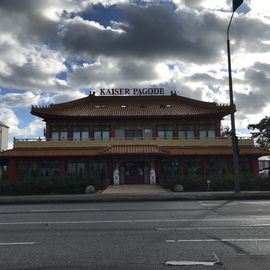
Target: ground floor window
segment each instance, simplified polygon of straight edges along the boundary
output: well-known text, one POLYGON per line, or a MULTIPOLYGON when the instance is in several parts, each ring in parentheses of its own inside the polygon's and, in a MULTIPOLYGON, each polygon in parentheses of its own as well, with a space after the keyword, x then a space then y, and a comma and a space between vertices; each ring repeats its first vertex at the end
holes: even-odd
POLYGON ((202 175, 202 161, 199 159, 190 159, 188 160, 183 160, 183 165, 184 175, 187 176, 197 176, 202 175))
POLYGON ((67 175, 70 176, 86 176, 86 164, 82 162, 68 162, 67 165, 67 175))
POLYGON ((161 174, 164 176, 178 176, 179 174, 180 167, 179 166, 179 160, 163 160, 161 163, 161 174))
POLYGON ((242 159, 239 159, 239 171, 240 175, 247 175, 252 174, 251 166, 251 162, 250 159, 246 158, 242 159))
POLYGON ((34 177, 38 176, 38 163, 34 160, 31 160, 27 161, 19 161, 18 166, 18 176, 21 178, 30 177, 34 177))
POLYGON ((108 170, 108 162, 104 161, 93 161, 89 163, 89 169, 91 178, 92 177, 99 178, 103 178, 101 177, 107 178, 108 170))
POLYGON ((208 159, 207 161, 207 165, 206 172, 207 176, 212 175, 224 175, 228 173, 228 165, 226 160, 225 159, 221 159, 215 158, 217 159, 208 159))
POLYGON ((60 162, 58 161, 42 161, 40 165, 40 175, 44 177, 55 176, 59 176, 60 174, 60 162))
POLYGON ((0 179, 4 179, 8 178, 8 169, 7 165, 0 165, 0 179))

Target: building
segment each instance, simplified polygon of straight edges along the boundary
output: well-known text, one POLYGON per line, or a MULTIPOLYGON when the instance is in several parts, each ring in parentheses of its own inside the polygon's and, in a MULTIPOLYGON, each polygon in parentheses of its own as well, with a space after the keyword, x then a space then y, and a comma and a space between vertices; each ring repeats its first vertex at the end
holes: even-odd
MULTIPOLYGON (((46 122, 45 140, 24 140, 14 139, 14 148, 0 154, 0 163, 8 167, 8 178, 13 179, 34 176, 49 177, 54 175, 62 177, 69 176, 80 176, 98 179, 104 178, 109 179, 110 184, 154 184, 165 180, 172 176, 191 176, 198 175, 206 179, 212 175, 233 174, 231 138, 221 135, 221 120, 230 113, 230 106, 200 101, 179 96, 174 92, 169 95, 160 95, 161 90, 156 92, 151 88, 140 92, 129 95, 129 89, 120 90, 114 89, 102 90, 102 95, 91 94, 85 98, 46 107, 32 107, 31 114, 40 117, 46 122)), ((239 138, 239 161, 240 173, 259 175, 258 158, 267 153, 255 147, 252 138, 245 139, 239 138)))
POLYGON ((0 151, 3 151, 8 149, 8 131, 9 127, 2 122, 0 120, 0 151))
MULTIPOLYGON (((8 149, 8 131, 9 127, 4 124, 4 123, 0 121, 0 151, 4 151, 8 149)), ((0 166, 0 180, 7 169, 7 167, 5 166, 0 166)))

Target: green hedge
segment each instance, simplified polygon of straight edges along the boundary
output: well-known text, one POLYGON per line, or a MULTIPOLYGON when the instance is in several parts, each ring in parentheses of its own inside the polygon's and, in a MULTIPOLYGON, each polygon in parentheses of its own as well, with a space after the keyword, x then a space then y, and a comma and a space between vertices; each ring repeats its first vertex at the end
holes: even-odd
MULTIPOLYGON (((174 184, 180 184, 184 187, 184 191, 229 191, 234 190, 234 177, 231 175, 226 175, 222 176, 210 176, 206 179, 202 179, 204 178, 200 176, 183 176, 185 177, 176 176, 164 178, 159 182, 163 187, 173 189, 174 184), (209 179, 210 181, 209 189, 208 189, 207 179, 209 179)), ((259 191, 270 190, 270 177, 263 177, 248 175, 250 176, 240 176, 240 187, 242 191, 259 191)))
POLYGON ((84 193, 86 186, 91 185, 98 186, 97 181, 93 179, 88 179, 80 177, 67 177, 63 178, 57 177, 52 177, 50 178, 29 178, 21 180, 20 179, 14 180, 8 180, 4 179, 0 180, 0 195, 28 195, 51 194, 77 194, 84 193))

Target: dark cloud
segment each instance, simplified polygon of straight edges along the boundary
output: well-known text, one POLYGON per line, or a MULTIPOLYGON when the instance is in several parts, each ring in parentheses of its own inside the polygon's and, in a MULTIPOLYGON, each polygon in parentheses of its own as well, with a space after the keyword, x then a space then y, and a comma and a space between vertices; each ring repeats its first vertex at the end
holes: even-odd
MULTIPOLYGON (((270 64, 268 64, 256 62, 251 68, 243 70, 245 71, 245 82, 251 85, 254 90, 261 92, 269 91, 270 79, 270 64)), ((270 98, 269 96, 269 100, 270 102, 270 98)))
POLYGON ((270 40, 270 29, 269 24, 264 23, 261 19, 257 18, 253 18, 245 15, 241 15, 236 17, 233 22, 231 26, 230 34, 230 38, 234 40, 235 44, 232 46, 233 50, 238 50, 244 48, 248 52, 254 53, 259 52, 259 53, 264 52, 270 51, 270 47, 269 44, 263 42, 270 40))
POLYGON ((64 26, 62 32, 62 38, 63 45, 69 52, 76 53, 94 55, 101 55, 117 57, 128 57, 151 58, 161 59, 164 58, 176 58, 197 63, 203 62, 203 63, 216 61, 220 55, 220 47, 224 41, 224 22, 214 14, 204 12, 200 13, 184 10, 180 10, 176 12, 172 12, 163 6, 151 6, 144 8, 133 6, 122 6, 123 11, 126 19, 125 23, 126 27, 120 25, 122 33, 117 32, 110 29, 101 29, 76 18, 68 20, 64 26))
POLYGON ((236 93, 235 95, 236 99, 236 103, 239 109, 242 113, 253 114, 257 113, 263 109, 267 104, 270 104, 269 88, 270 82, 270 64, 261 63, 257 62, 250 68, 244 70, 245 74, 242 84, 249 88, 251 90, 247 93, 236 93))

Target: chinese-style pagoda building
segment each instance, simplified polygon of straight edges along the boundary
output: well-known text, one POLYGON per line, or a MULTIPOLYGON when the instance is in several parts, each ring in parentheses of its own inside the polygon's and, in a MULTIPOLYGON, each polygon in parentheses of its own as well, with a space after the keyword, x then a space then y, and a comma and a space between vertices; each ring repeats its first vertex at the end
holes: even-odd
MULTIPOLYGON (((221 120, 230 113, 230 106, 200 101, 179 96, 174 92, 169 95, 116 95, 106 96, 91 94, 86 97, 76 100, 46 107, 32 107, 31 114, 40 117, 46 122, 45 140, 24 140, 14 139, 14 148, 0 153, 0 164, 7 167, 8 179, 19 179, 31 176, 49 177, 54 175, 62 177, 69 176, 99 177, 103 172, 112 184, 154 184, 171 176, 191 176, 198 175, 206 179, 211 175, 233 174, 231 137, 221 136, 221 120)), ((239 163, 240 173, 250 173, 258 176, 258 157, 265 155, 265 152, 255 147, 252 138, 247 139, 239 139, 239 163)))

